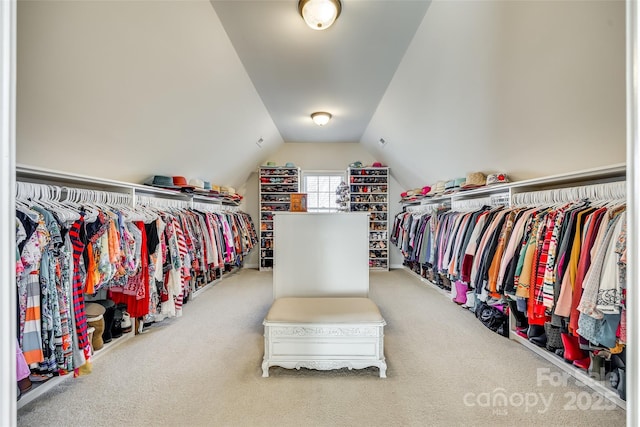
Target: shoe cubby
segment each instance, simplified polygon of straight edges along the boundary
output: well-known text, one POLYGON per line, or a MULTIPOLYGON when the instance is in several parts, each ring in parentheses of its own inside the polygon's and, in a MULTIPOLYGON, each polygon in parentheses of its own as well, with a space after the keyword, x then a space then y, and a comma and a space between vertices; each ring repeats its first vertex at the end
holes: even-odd
POLYGON ((385 167, 371 167, 355 168, 349 167, 348 172, 349 200, 349 210, 356 212, 369 212, 369 267, 373 270, 389 270, 388 238, 389 218, 388 208, 389 168, 385 167))
POLYGON ((260 271, 271 270, 274 264, 274 232, 273 227, 274 215, 278 212, 289 212, 291 207, 291 193, 299 193, 300 185, 300 169, 296 167, 262 166, 259 170, 260 217, 260 271))

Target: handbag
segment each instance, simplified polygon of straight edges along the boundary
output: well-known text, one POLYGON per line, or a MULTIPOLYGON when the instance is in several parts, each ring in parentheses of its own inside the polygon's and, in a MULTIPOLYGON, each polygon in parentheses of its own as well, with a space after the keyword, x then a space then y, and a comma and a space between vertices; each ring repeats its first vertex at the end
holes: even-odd
POLYGON ((507 315, 498 309, 483 302, 480 302, 476 308, 475 315, 486 327, 499 334, 506 337, 509 335, 509 321, 507 315))

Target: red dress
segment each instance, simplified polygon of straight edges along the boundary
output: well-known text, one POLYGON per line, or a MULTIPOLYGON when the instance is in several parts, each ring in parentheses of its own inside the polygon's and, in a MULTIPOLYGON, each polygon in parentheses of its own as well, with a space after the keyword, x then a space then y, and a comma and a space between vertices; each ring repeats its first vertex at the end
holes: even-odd
POLYGON ((143 222, 139 221, 134 223, 142 234, 140 270, 133 276, 129 278, 126 288, 131 289, 135 289, 135 292, 109 292, 109 296, 116 304, 124 302, 127 306, 127 311, 132 318, 142 317, 148 314, 149 310, 149 270, 148 266, 149 260, 149 256, 147 246, 147 239, 146 230, 143 222))

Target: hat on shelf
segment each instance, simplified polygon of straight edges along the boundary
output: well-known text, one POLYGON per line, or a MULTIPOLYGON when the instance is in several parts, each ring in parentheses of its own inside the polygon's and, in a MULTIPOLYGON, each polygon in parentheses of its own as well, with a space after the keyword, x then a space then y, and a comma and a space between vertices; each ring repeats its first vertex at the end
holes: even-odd
POLYGON ((173 176, 173 185, 184 189, 194 189, 194 186, 189 184, 184 176, 173 176))
POLYGON ((209 192, 209 191, 205 189, 203 180, 197 178, 193 178, 191 179, 190 179, 188 184, 193 187, 195 191, 200 192, 209 192))
POLYGON ((349 165, 349 167, 354 168, 362 168, 363 166, 362 162, 360 161, 355 161, 349 165))
POLYGON ((442 181, 437 181, 435 185, 431 188, 430 194, 434 196, 442 195, 445 191, 446 189, 446 185, 445 181, 441 180, 442 181))
POLYGON ((481 187, 486 185, 486 177, 483 173, 479 172, 472 172, 467 174, 465 182, 462 184, 461 188, 466 190, 467 189, 472 189, 481 187))
POLYGON ((466 178, 464 177, 460 177, 462 178, 456 178, 454 181, 454 188, 459 188, 466 182, 466 178))
POLYGON ((406 198, 408 196, 408 192, 406 190, 404 193, 403 191, 400 195, 401 198, 406 198))
POLYGON ((491 185, 498 184, 507 183, 510 181, 509 180, 506 174, 502 173, 495 173, 487 176, 487 185, 491 185))
POLYGON ((219 194, 221 191, 221 187, 218 185, 212 184, 211 187, 211 192, 217 194, 219 194))
POLYGON ((438 181, 432 185, 430 190, 427 194, 427 196, 432 196, 436 195, 436 188, 437 188, 440 181, 438 181))
POLYGON ((169 176, 158 175, 154 175, 145 181, 144 184, 156 187, 174 189, 179 189, 179 187, 175 186, 173 182, 173 178, 169 176))
POLYGON ((431 187, 429 186, 423 186, 421 190, 421 194, 426 195, 431 191, 431 187))
POLYGON ((230 195, 235 193, 235 189, 232 188, 234 187, 225 186, 221 186, 220 189, 220 194, 225 195, 230 195))
POLYGON ((376 168, 380 167, 384 167, 384 165, 380 162, 373 162, 372 167, 376 168))
POLYGON ((445 189, 444 194, 447 195, 452 193, 456 190, 455 185, 455 180, 449 180, 445 182, 445 189))
POLYGON ((294 163, 292 162, 287 162, 285 165, 285 167, 290 168, 294 168, 296 167, 294 163))
POLYGON ((205 190, 208 192, 211 192, 211 182, 207 181, 203 181, 204 189, 205 190))
POLYGON ((266 166, 271 167, 275 167, 276 165, 276 163, 272 161, 267 161, 266 164, 266 166))

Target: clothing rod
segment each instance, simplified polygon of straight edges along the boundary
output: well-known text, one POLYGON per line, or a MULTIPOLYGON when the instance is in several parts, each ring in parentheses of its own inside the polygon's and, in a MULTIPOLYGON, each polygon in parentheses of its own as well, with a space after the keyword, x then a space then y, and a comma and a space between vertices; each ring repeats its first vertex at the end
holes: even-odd
POLYGON ((463 200, 456 200, 452 202, 451 211, 462 211, 475 210, 483 207, 484 206, 489 206, 493 204, 491 198, 492 197, 486 197, 482 198, 463 200))
POLYGON ((563 203, 587 199, 592 201, 626 199, 626 181, 619 181, 621 182, 605 183, 551 190, 538 191, 534 192, 518 193, 512 195, 512 205, 518 205, 544 204, 563 203))
POLYGON ((406 212, 413 213, 429 213, 436 212, 441 209, 444 209, 448 207, 446 204, 427 204, 423 205, 408 206, 405 208, 406 212))
POLYGON ((198 210, 205 211, 213 211, 218 212, 223 210, 223 206, 219 204, 209 204, 198 202, 194 202, 193 204, 193 208, 198 210))
POLYGON ((45 200, 60 201, 61 199, 62 187, 53 185, 20 182, 16 182, 15 189, 15 197, 21 200, 34 199, 45 200))
POLYGON ((104 191, 100 190, 84 189, 65 187, 61 187, 66 196, 66 201, 70 201, 76 203, 99 203, 109 205, 131 205, 132 199, 131 194, 104 191))

